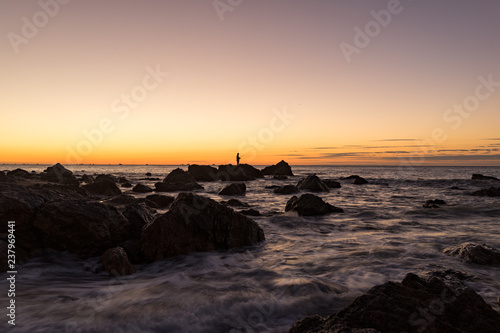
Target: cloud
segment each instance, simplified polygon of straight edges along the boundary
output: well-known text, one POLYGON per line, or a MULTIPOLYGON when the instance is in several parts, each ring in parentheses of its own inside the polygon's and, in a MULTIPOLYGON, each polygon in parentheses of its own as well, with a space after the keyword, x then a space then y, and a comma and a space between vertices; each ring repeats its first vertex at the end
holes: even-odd
POLYGON ((373 140, 371 141, 380 142, 409 142, 420 141, 417 139, 408 139, 395 138, 391 139, 387 139, 377 140, 373 140))
MULTIPOLYGON (((462 155, 434 155, 424 156, 424 159, 427 160, 454 161, 459 160, 463 161, 486 160, 500 160, 500 154, 482 154, 468 155, 464 154, 462 155)), ((422 156, 412 156, 408 158, 422 158, 422 156)))
POLYGON ((470 150, 464 149, 444 149, 440 150, 437 150, 437 152, 467 152, 470 150))

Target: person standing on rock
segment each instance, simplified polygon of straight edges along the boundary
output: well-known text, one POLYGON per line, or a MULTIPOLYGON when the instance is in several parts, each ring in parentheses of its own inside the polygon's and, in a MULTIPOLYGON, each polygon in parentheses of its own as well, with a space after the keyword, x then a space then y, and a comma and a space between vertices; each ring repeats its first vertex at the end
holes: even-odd
POLYGON ((236 157, 237 165, 239 165, 240 159, 239 153, 237 153, 236 157))

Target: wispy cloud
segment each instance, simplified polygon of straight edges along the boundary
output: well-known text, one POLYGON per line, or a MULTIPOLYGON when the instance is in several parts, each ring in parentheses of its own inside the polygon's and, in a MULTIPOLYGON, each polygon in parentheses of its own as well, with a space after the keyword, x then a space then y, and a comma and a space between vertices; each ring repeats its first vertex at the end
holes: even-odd
POLYGON ((417 139, 409 139, 393 138, 394 139, 389 139, 373 140, 371 141, 378 142, 409 142, 420 141, 417 139))

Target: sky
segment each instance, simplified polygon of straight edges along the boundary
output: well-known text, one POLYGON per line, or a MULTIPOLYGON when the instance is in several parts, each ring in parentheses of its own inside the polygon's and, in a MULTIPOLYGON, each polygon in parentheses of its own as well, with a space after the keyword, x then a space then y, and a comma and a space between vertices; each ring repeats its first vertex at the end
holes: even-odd
POLYGON ((283 159, 291 164, 372 165, 500 165, 500 4, 498 0, 464 1, 440 0, 349 0, 206 0, 178 1, 142 0, 41 0, 37 1, 1 0, 0 5, 0 138, 0 163, 129 164, 233 163, 238 151, 243 162, 256 165, 273 164, 283 159))

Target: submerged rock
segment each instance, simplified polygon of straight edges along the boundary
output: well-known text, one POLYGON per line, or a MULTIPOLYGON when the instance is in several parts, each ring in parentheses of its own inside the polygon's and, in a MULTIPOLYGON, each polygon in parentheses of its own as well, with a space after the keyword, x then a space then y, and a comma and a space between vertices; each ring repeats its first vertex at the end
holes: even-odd
POLYGON ((472 180, 499 180, 498 178, 490 176, 485 176, 481 174, 473 174, 472 176, 472 180))
POLYGON ((358 185, 368 184, 368 181, 362 177, 359 177, 354 180, 353 184, 358 185))
POLYGON ((240 201, 236 199, 230 199, 226 202, 220 202, 228 206, 241 207, 248 207, 250 206, 246 203, 240 201))
POLYGON ((444 200, 438 199, 435 199, 431 200, 427 200, 425 204, 423 204, 423 207, 426 208, 438 208, 442 205, 446 205, 446 203, 444 200))
POLYGON ((299 193, 299 189, 294 185, 286 185, 281 187, 280 187, 273 190, 274 193, 279 194, 292 194, 299 193))
POLYGON ((142 193, 146 193, 154 191, 149 187, 145 185, 138 183, 132 190, 133 192, 142 193))
POLYGON ((193 176, 196 181, 214 181, 218 180, 218 170, 215 168, 211 166, 207 165, 199 165, 193 164, 195 165, 189 165, 188 170, 189 173, 193 176))
POLYGON ((450 247, 444 250, 444 253, 459 258, 463 261, 469 263, 473 263, 481 265, 500 265, 500 251, 488 245, 484 244, 479 244, 470 242, 468 243, 464 243, 458 246, 450 247))
POLYGON ((500 196, 500 187, 496 188, 494 187, 490 187, 492 188, 478 190, 472 193, 473 196, 484 196, 495 197, 500 196))
POLYGON ((233 183, 229 185, 228 185, 222 189, 217 193, 220 195, 244 195, 246 191, 246 185, 243 183, 233 183))
POLYGON ((473 290, 458 282, 451 285, 436 277, 425 279, 410 273, 399 283, 389 282, 375 287, 356 299, 348 306, 339 312, 327 318, 323 318, 317 315, 305 318, 295 323, 288 333, 306 333, 387 332, 429 332, 433 333, 448 332, 473 332, 496 333, 500 325, 500 314, 494 310, 473 290))
POLYGON ((275 180, 287 180, 288 178, 288 176, 284 175, 274 175, 273 178, 275 180))
POLYGON ((104 269, 109 275, 114 276, 122 276, 129 275, 134 273, 138 270, 131 264, 125 251, 122 247, 115 247, 107 250, 101 257, 101 261, 103 265, 104 269))
POLYGON ((281 161, 275 165, 270 166, 266 167, 262 170, 262 174, 267 175, 279 175, 290 176, 294 176, 291 168, 288 163, 283 160, 281 161))
POLYGON ((77 186, 79 185, 79 181, 77 179, 70 170, 67 169, 59 163, 55 165, 47 168, 40 176, 42 180, 77 186))
POLYGON ((340 188, 342 187, 340 183, 336 181, 329 179, 325 179, 323 180, 322 180, 330 189, 335 188, 340 188))
POLYGON ((315 175, 310 175, 305 178, 306 179, 300 180, 297 184, 297 188, 301 190, 306 190, 316 192, 329 192, 330 190, 329 188, 320 178, 315 175))
POLYGON ((322 215, 330 213, 342 213, 343 209, 334 206, 326 202, 321 198, 312 194, 302 194, 299 199, 297 196, 293 196, 286 204, 285 211, 296 211, 299 215, 308 216, 322 215))
POLYGON ((141 248, 147 261, 152 261, 187 253, 217 250, 224 250, 236 247, 247 246, 265 240, 264 233, 257 223, 245 216, 211 199, 191 193, 180 193, 170 207, 169 211, 158 217, 143 229, 141 240, 141 248))

